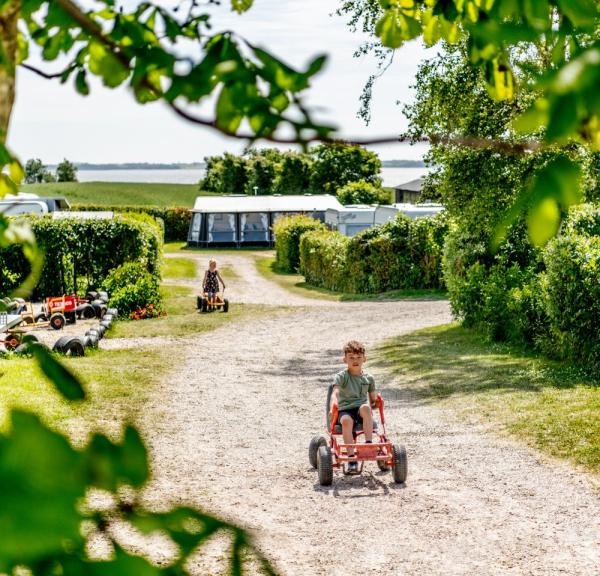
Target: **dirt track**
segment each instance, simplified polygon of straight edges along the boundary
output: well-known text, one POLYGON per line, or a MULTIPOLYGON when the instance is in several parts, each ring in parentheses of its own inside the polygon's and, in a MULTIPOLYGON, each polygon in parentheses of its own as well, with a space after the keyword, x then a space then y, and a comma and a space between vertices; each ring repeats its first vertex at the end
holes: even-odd
MULTIPOLYGON (((254 530, 261 548, 284 575, 343 575, 373 573, 388 575, 600 574, 600 498, 585 476, 483 429, 467 425, 403 392, 401 382, 395 381, 375 366, 367 365, 387 401, 388 436, 408 446, 409 476, 405 486, 394 485, 390 473, 380 473, 373 464, 361 477, 344 477, 336 472, 332 488, 321 488, 306 456, 310 436, 322 430, 324 394, 333 374, 341 368, 340 349, 345 339, 360 338, 370 349, 390 336, 450 321, 447 302, 425 301, 339 303, 308 300, 293 296, 256 275, 250 255, 218 255, 219 265, 232 267, 240 277, 229 281, 227 291, 232 303, 269 299, 280 305, 299 306, 288 313, 224 327, 189 341, 186 362, 168 379, 149 404, 142 423, 154 457, 155 480, 147 496, 152 501, 186 501, 238 521, 254 530), (197 352, 202 349, 213 351, 210 360, 197 352)), ((217 574, 219 547, 213 546, 210 553, 198 559, 197 574, 217 574)), ((202 267, 207 255, 198 255, 202 267)))

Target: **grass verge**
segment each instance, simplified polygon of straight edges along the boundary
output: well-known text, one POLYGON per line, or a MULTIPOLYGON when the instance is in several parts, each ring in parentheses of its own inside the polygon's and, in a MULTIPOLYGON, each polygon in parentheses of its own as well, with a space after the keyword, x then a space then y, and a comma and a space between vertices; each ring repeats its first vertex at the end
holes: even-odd
POLYGON ((194 335, 213 330, 225 324, 238 321, 268 313, 273 314, 272 308, 263 306, 232 303, 227 313, 217 310, 207 313, 200 313, 196 307, 196 292, 193 288, 181 286, 164 285, 160 288, 164 298, 167 315, 160 318, 148 320, 118 322, 110 333, 110 337, 123 338, 143 338, 163 336, 180 337, 194 335))
POLYGON ((376 352, 373 362, 385 366, 388 371, 403 388, 414 391, 423 398, 444 404, 470 420, 491 422, 528 444, 553 456, 563 458, 596 474, 600 474, 600 380, 576 365, 548 360, 516 347, 504 344, 486 343, 478 333, 453 324, 422 330, 390 340, 376 352))
POLYGON ((81 420, 85 429, 89 424, 107 431, 117 432, 124 419, 133 420, 143 403, 146 396, 174 364, 174 358, 165 349, 147 347, 134 350, 88 351, 83 358, 63 358, 64 364, 81 378, 90 399, 83 403, 71 403, 64 400, 55 390, 52 383, 45 377, 34 360, 30 358, 14 357, 0 360, 0 427, 6 427, 8 412, 11 408, 25 409, 37 413, 48 425, 65 431, 74 419, 81 420))
POLYGON ((442 290, 397 290, 376 294, 363 294, 341 293, 318 287, 312 286, 306 282, 301 274, 283 272, 278 268, 274 256, 256 258, 256 265, 259 272, 266 278, 277 283, 285 289, 305 297, 335 301, 378 301, 415 299, 425 299, 429 300, 446 299, 446 292, 442 290))
POLYGON ((162 273, 164 279, 192 279, 196 278, 197 271, 196 270, 196 261, 184 258, 163 258, 162 273))

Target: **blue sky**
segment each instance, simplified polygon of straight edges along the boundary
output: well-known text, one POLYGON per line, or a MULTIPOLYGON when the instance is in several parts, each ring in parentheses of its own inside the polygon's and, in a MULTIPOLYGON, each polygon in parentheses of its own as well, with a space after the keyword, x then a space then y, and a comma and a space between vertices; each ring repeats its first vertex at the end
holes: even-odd
MULTIPOLYGON (((19 69, 16 103, 9 133, 9 143, 22 160, 37 156, 47 163, 55 163, 65 157, 73 161, 92 162, 193 162, 224 151, 241 152, 244 143, 186 123, 176 117, 161 104, 138 105, 126 89, 108 90, 96 82, 89 97, 79 96, 72 87, 43 79, 23 69, 19 69)), ((367 126, 356 115, 363 84, 377 68, 373 57, 354 58, 353 53, 365 38, 362 34, 352 33, 340 17, 332 15, 339 2, 331 0, 255 0, 254 7, 242 16, 231 12, 227 0, 219 7, 210 7, 213 17, 213 30, 233 29, 252 42, 265 47, 295 66, 301 66, 321 52, 329 55, 328 65, 315 80, 307 95, 307 103, 319 112, 319 118, 339 126, 341 136, 371 138, 399 133, 406 129, 406 121, 397 102, 406 103, 413 98, 411 89, 418 63, 432 53, 414 41, 396 52, 392 66, 376 84, 371 125, 367 126)), ((422 157, 424 146, 385 145, 372 148, 384 159, 422 157)), ((210 111, 208 102, 200 111, 210 111)), ((46 69, 58 69, 46 63, 46 69)))

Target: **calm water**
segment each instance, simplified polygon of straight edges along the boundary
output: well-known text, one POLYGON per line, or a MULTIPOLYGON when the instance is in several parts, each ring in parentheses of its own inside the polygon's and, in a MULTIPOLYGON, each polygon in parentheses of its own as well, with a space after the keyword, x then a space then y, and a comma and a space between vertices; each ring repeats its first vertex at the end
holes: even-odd
MULTIPOLYGON (((190 184, 195 184, 204 177, 204 169, 183 169, 169 170, 78 170, 78 178, 80 182, 102 181, 107 182, 136 182, 190 184)), ((427 172, 427 168, 383 168, 381 173, 384 186, 395 186, 423 176, 427 172)))

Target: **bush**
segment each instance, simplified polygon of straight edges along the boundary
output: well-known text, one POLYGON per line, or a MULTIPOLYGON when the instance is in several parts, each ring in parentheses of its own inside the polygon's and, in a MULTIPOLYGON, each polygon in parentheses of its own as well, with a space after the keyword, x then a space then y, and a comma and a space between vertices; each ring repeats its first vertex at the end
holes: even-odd
POLYGON ((445 218, 439 216, 414 220, 401 215, 392 222, 366 230, 351 238, 325 230, 303 233, 300 244, 301 270, 308 283, 338 291, 361 293, 374 293, 403 288, 443 288, 441 268, 441 251, 447 227, 445 218))
POLYGON ((325 226, 316 219, 302 215, 283 217, 277 220, 273 227, 275 238, 276 259, 278 267, 283 271, 288 272, 295 272, 299 269, 300 261, 299 245, 301 236, 306 232, 312 230, 326 230, 325 226))
POLYGON ((300 245, 300 271, 304 276, 307 282, 312 285, 324 287, 331 290, 343 292, 347 290, 348 278, 346 270, 346 254, 349 238, 337 232, 320 229, 306 232, 301 236, 300 245))
POLYGON ((337 190, 336 195, 340 203, 345 205, 362 204, 389 204, 390 199, 390 195, 389 191, 366 181, 362 180, 355 182, 351 182, 337 190))
MULTIPOLYGON (((120 217, 109 220, 88 220, 68 219, 54 220, 50 218, 29 217, 31 228, 39 245, 45 254, 44 267, 39 281, 33 293, 35 297, 55 296, 75 292, 83 292, 101 284, 111 270, 126 262, 137 262, 152 275, 158 277, 160 273, 160 259, 162 243, 155 224, 151 227, 148 223, 120 217)), ((0 267, 3 272, 0 276, 0 293, 7 294, 18 286, 31 270, 29 264, 20 251, 13 247, 0 250, 0 267)))
POLYGON ((547 268, 547 308, 552 335, 558 355, 562 357, 574 357, 596 365, 600 365, 600 238, 575 235, 568 237, 561 237, 550 242, 544 256, 547 268))
POLYGON ((189 228, 191 221, 191 212, 189 208, 183 207, 171 207, 165 208, 161 207, 126 205, 121 206, 101 205, 77 204, 72 206, 72 210, 91 211, 112 211, 118 213, 124 212, 129 213, 133 212, 138 213, 144 213, 156 219, 160 219, 163 223, 164 233, 164 239, 167 241, 186 241, 189 228))
POLYGON ((102 288, 110 294, 110 304, 118 309, 120 317, 129 317, 130 313, 142 308, 151 307, 158 312, 162 311, 162 301, 159 289, 159 280, 157 276, 149 273, 142 264, 135 262, 128 262, 112 270, 102 284, 102 288))

